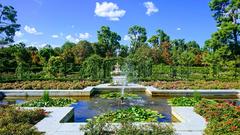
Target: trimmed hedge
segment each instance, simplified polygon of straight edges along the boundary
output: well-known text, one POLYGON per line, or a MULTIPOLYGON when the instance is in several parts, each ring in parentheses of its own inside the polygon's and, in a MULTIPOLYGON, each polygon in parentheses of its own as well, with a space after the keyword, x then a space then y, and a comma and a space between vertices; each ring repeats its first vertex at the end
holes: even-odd
POLYGON ((162 81, 158 81, 142 82, 141 84, 143 85, 152 86, 156 87, 160 89, 240 89, 240 81, 227 82, 217 81, 205 81, 201 80, 203 81, 176 81, 172 82, 162 81))
POLYGON ((94 86, 99 84, 101 82, 97 81, 63 81, 64 82, 58 81, 19 81, 21 82, 4 83, 0 83, 0 89, 34 89, 38 90, 39 89, 61 89, 82 89, 88 86, 94 86))

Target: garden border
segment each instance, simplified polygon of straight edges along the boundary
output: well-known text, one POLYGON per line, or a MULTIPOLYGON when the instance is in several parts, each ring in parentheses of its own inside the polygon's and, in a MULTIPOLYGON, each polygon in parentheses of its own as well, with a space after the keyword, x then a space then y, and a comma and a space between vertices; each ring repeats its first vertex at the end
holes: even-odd
MULTIPOLYGON (((43 107, 42 109, 47 110, 45 111, 50 112, 48 117, 46 117, 35 125, 35 126, 40 132, 44 132, 48 135, 82 135, 85 133, 84 132, 80 130, 80 126, 83 126, 87 124, 85 123, 61 123, 68 121, 73 114, 73 107, 43 107)), ((191 134, 198 135, 202 135, 207 123, 205 121, 203 117, 194 112, 194 108, 192 107, 172 107, 172 114, 176 117, 181 120, 181 122, 173 123, 172 123, 175 130, 176 128, 176 134, 181 135, 191 134)), ((27 107, 26 109, 35 109, 35 107, 31 108, 27 107)), ((148 124, 146 123, 133 123, 136 124, 148 124)), ((162 123, 165 124, 167 123, 162 123)))

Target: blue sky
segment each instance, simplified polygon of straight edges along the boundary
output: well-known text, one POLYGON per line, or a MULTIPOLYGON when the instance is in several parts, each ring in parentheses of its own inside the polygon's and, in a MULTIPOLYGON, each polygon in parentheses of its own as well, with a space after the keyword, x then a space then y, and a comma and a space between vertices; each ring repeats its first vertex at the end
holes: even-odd
POLYGON ((52 0, 3 0, 0 2, 4 5, 11 5, 18 11, 18 21, 21 25, 21 32, 16 33, 15 42, 23 41, 30 45, 34 45, 41 48, 45 44, 49 44, 55 47, 60 46, 66 41, 68 40, 76 42, 85 39, 93 42, 97 42, 97 30, 99 30, 101 26, 106 25, 110 27, 112 31, 117 32, 122 38, 121 44, 128 44, 129 42, 126 37, 129 27, 133 25, 139 25, 144 27, 147 29, 148 37, 153 35, 157 29, 162 29, 170 35, 171 39, 182 38, 186 39, 187 41, 192 40, 196 40, 203 47, 205 40, 209 39, 212 33, 216 31, 216 27, 215 22, 211 15, 212 14, 208 6, 209 0, 129 0, 52 0))

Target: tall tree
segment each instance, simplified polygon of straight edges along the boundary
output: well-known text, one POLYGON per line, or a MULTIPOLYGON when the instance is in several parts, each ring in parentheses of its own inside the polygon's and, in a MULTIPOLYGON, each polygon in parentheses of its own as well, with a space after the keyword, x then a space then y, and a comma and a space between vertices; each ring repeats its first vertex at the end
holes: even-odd
POLYGON ((159 29, 155 32, 157 32, 157 35, 154 35, 147 41, 152 44, 155 48, 160 46, 163 42, 169 42, 170 40, 170 38, 163 30, 159 29))
POLYGON ((97 30, 98 42, 100 46, 101 44, 104 48, 106 52, 106 57, 111 57, 115 55, 116 53, 116 48, 117 50, 120 46, 120 45, 119 41, 121 40, 120 34, 119 36, 116 32, 112 32, 108 26, 102 26, 100 30, 98 32, 97 30))
POLYGON ((240 52, 240 20, 240 0, 211 0, 209 4, 210 9, 213 11, 213 16, 217 23, 218 31, 213 34, 211 39, 206 42, 207 47, 215 52, 219 49, 223 49, 225 45, 228 45, 230 50, 231 50, 232 58, 228 59, 231 60, 235 60, 235 76, 236 78, 237 71, 236 69, 238 64, 237 61, 238 56, 239 58, 240 52))
POLYGON ((145 43, 147 39, 147 33, 145 28, 137 25, 133 25, 135 26, 130 27, 128 31, 128 36, 130 37, 131 47, 131 51, 134 52, 140 47, 145 44, 145 43))
POLYGON ((219 28, 217 32, 213 34, 213 38, 218 40, 223 43, 229 45, 231 50, 232 50, 233 55, 240 54, 240 40, 239 42, 240 36, 240 20, 239 22, 240 16, 240 1, 238 0, 211 0, 211 1, 209 4, 210 9, 213 11, 213 16, 215 19, 217 23, 218 28, 219 28))
POLYGON ((17 31, 19 31, 20 26, 21 25, 17 24, 17 11, 11 6, 3 6, 1 3, 0 5, 0 46, 6 45, 10 43, 14 42, 14 38, 16 30, 17 31))

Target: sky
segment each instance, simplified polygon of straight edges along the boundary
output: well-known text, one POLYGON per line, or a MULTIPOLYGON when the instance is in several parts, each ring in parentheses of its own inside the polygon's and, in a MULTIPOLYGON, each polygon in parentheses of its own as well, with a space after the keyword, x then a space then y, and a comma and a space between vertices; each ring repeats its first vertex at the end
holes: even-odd
POLYGON ((211 37, 211 34, 216 31, 216 24, 212 16, 212 13, 208 6, 209 0, 131 0, 52 0, 1 0, 2 5, 11 5, 16 9, 17 13, 18 23, 21 24, 21 30, 15 34, 15 42, 24 42, 28 45, 32 45, 40 48, 47 44, 57 47, 63 45, 65 41, 77 42, 81 40, 87 40, 93 42, 97 42, 97 30, 99 30, 101 26, 109 26, 111 30, 118 33, 122 37, 121 44, 129 44, 129 39, 127 35, 129 27, 135 25, 139 25, 145 27, 147 31, 147 36, 150 37, 155 34, 157 29, 163 29, 172 39, 176 39, 180 38, 189 41, 194 40, 198 42, 200 46, 204 46, 204 42, 211 37))

